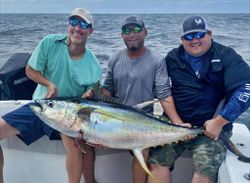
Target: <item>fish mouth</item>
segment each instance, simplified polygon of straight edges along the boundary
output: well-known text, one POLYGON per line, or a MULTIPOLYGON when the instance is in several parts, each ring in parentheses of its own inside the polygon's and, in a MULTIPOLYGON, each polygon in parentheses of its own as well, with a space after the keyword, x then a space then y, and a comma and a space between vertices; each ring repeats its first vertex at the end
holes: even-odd
POLYGON ((35 100, 34 102, 29 105, 32 111, 36 113, 41 113, 43 111, 43 107, 40 101, 41 100, 35 100))
POLYGON ((39 107, 40 107, 42 111, 43 107, 42 106, 40 100, 35 100, 35 104, 39 107))

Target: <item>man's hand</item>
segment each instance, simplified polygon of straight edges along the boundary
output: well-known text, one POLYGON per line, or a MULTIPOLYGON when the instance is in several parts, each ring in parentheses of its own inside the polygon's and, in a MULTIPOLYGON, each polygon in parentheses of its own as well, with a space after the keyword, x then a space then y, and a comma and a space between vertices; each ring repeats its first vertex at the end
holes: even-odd
POLYGON ((83 92, 82 98, 92 98, 93 95, 91 91, 89 90, 87 91, 84 93, 83 92))
POLYGON ((217 140, 219 136, 224 125, 228 124, 229 122, 219 115, 217 117, 210 120, 207 120, 204 125, 205 129, 204 134, 210 138, 216 140, 217 140))
POLYGON ((49 85, 47 87, 47 93, 46 98, 52 98, 57 97, 58 93, 58 89, 57 89, 56 85, 52 84, 54 83, 49 83, 49 85))
POLYGON ((56 85, 55 85, 48 79, 42 74, 43 73, 34 69, 29 65, 27 63, 26 67, 26 71, 25 69, 27 77, 29 78, 35 82, 46 87, 47 89, 46 99, 47 98, 53 98, 58 96, 58 90, 56 85))
MULTIPOLYGON (((192 127, 191 123, 186 123, 180 122, 182 123, 173 123, 173 124, 185 127, 191 128, 192 127)), ((189 135, 185 137, 184 140, 185 141, 191 140, 195 138, 195 136, 191 135, 189 135)))
POLYGON ((191 128, 192 127, 191 123, 172 123, 174 124, 185 127, 191 128))

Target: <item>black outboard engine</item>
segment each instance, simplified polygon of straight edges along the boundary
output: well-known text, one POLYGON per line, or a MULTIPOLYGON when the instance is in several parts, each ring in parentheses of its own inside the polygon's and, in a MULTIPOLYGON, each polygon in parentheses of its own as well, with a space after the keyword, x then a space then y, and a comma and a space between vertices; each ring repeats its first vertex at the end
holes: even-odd
POLYGON ((32 99, 32 95, 37 85, 37 84, 28 78, 25 73, 25 67, 31 55, 32 54, 26 53, 16 53, 8 59, 6 63, 0 68, 0 100, 18 100, 25 99, 29 100, 32 99))

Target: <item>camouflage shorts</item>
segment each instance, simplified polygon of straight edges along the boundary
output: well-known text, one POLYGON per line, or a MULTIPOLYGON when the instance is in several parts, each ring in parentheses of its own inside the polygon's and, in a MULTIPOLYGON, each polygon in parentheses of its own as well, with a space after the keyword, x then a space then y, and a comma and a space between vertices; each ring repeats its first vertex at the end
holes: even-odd
MULTIPOLYGON (((223 140, 218 140, 216 141, 211 139, 204 135, 201 135, 196 138, 190 141, 176 143, 170 144, 172 145, 159 146, 155 148, 151 148, 150 150, 148 162, 151 164, 158 164, 172 168, 174 167, 174 163, 177 158, 182 154, 185 149, 187 149, 191 152, 192 156, 193 169, 195 173, 197 173, 208 177, 212 180, 216 182, 217 178, 217 174, 220 166, 222 162, 225 158, 226 153, 226 149, 223 140)), ((229 137, 231 136, 231 132, 223 132, 225 136, 229 137)))

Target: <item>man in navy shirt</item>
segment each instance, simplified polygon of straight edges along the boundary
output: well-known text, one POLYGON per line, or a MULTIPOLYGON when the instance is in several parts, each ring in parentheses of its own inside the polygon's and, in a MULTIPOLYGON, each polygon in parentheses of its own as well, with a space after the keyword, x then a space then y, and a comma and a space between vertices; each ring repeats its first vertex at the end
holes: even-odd
POLYGON ((209 28, 205 19, 200 16, 193 16, 186 19, 183 24, 182 45, 170 51, 165 59, 168 71, 172 84, 172 93, 176 106, 177 111, 186 126, 197 126, 204 127, 204 135, 201 135, 194 139, 176 144, 168 145, 151 149, 149 161, 152 172, 162 183, 171 182, 170 168, 174 166, 174 162, 182 153, 187 148, 192 154, 192 158, 194 173, 192 183, 212 183, 217 181, 217 176, 219 168, 226 155, 226 150, 225 145, 219 136, 223 136, 228 138, 231 136, 232 122, 250 106, 250 68, 246 62, 232 49, 215 42, 212 39, 212 32, 209 28), (222 99, 226 100, 218 115, 214 115, 217 107, 222 99))

